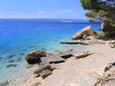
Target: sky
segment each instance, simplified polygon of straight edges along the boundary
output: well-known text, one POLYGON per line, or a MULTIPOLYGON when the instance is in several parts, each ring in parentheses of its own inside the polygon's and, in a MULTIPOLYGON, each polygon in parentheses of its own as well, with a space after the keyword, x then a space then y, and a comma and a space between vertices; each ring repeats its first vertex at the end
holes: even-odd
POLYGON ((87 19, 84 14, 85 14, 86 11, 83 9, 80 3, 80 0, 0 0, 0 18, 51 18, 62 19, 60 18, 67 19, 87 19))

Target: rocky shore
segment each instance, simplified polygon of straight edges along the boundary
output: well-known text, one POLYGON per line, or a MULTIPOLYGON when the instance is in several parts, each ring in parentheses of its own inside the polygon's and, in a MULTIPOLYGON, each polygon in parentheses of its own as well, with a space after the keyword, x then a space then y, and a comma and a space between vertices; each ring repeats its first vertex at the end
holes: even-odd
POLYGON ((114 64, 115 56, 115 47, 114 49, 115 44, 114 40, 106 40, 97 39, 95 34, 92 29, 91 26, 87 26, 87 27, 83 29, 79 32, 75 33, 72 37, 72 39, 66 42, 61 42, 61 44, 70 44, 74 45, 74 48, 68 50, 68 49, 63 51, 50 54, 44 51, 38 50, 40 51, 35 51, 30 53, 26 56, 26 60, 29 65, 33 65, 27 67, 34 67, 34 64, 38 65, 34 68, 34 69, 31 77, 24 81, 25 82, 18 85, 6 84, 8 85, 0 84, 0 86, 114 86, 115 84, 115 78, 114 74, 115 70, 115 62, 114 64), (76 44, 79 44, 83 46, 83 50, 77 53, 76 44))

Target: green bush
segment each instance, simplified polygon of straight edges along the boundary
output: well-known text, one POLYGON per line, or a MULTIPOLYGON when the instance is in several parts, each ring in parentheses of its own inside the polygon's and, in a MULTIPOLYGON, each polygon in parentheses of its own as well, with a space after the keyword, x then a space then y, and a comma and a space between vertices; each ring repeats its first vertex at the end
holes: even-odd
POLYGON ((102 31, 98 31, 97 33, 96 31, 96 37, 98 38, 102 38, 106 37, 106 33, 102 31))
POLYGON ((106 33, 106 36, 115 36, 115 24, 111 23, 109 24, 105 24, 103 29, 101 30, 106 33))

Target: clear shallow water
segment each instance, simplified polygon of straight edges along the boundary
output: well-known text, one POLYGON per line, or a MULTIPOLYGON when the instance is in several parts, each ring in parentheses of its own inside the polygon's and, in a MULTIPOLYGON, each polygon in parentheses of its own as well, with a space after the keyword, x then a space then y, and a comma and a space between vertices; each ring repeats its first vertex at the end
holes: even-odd
POLYGON ((79 23, 65 22, 67 23, 61 22, 42 22, 35 20, 0 20, 0 80, 2 79, 6 79, 12 75, 12 77, 14 72, 20 72, 16 70, 20 70, 25 62, 25 61, 21 59, 24 59, 28 52, 35 50, 44 49, 49 52, 54 52, 52 51, 65 49, 69 46, 63 45, 61 45, 60 42, 63 41, 69 40, 73 34, 77 31, 78 31, 88 25, 91 25, 95 31, 100 29, 100 24, 83 23, 79 23), (18 67, 10 68, 5 67, 14 60, 18 63, 15 64, 18 64, 18 67))

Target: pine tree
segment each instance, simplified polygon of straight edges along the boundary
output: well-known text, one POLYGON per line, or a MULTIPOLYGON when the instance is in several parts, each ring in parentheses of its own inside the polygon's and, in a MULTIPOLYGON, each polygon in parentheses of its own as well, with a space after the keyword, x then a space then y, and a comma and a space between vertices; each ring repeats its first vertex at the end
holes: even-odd
POLYGON ((92 22, 93 21, 101 21, 103 24, 103 28, 102 29, 103 31, 113 35, 115 35, 115 0, 81 0, 81 3, 84 9, 89 11, 87 13, 86 11, 86 16, 90 18, 92 22))

